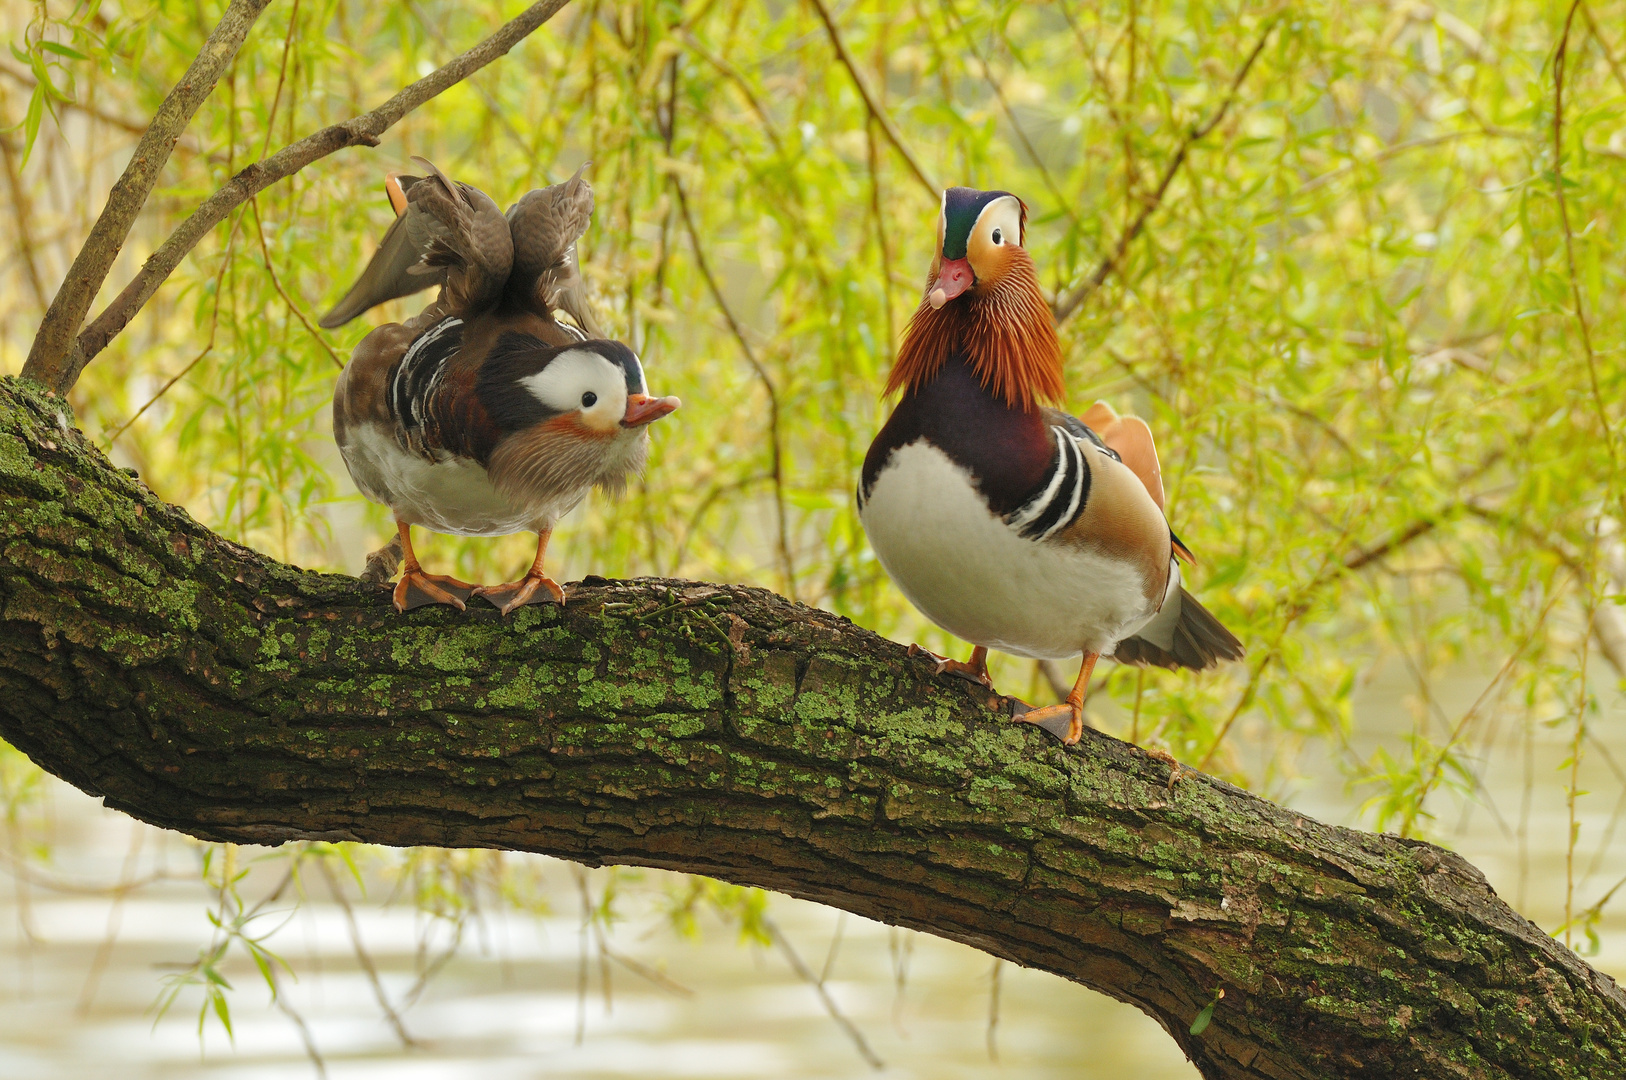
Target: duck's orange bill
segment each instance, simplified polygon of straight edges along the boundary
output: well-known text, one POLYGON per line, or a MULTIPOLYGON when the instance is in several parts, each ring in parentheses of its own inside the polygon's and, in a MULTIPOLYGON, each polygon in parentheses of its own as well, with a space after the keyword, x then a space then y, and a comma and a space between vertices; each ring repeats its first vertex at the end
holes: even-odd
POLYGON ((654 398, 641 394, 633 394, 628 397, 625 413, 621 421, 622 426, 630 428, 645 425, 671 413, 680 407, 682 401, 676 396, 654 398))

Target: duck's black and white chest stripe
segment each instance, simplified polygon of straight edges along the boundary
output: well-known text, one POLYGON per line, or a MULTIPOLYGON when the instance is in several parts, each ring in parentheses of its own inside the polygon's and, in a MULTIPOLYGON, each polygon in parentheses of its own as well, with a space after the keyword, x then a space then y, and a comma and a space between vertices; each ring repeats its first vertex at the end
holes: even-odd
POLYGON ((1008 408, 989 393, 962 362, 951 358, 938 378, 901 402, 868 451, 857 494, 861 512, 875 482, 895 451, 918 440, 928 442, 965 470, 992 513, 1001 518, 1023 539, 1043 542, 1077 522, 1090 496, 1092 475, 1087 455, 1096 450, 1117 458, 1081 421, 1057 410, 1020 411, 1008 408))
POLYGON ((1056 446, 1056 451, 1044 482, 1044 487, 1027 502, 1005 518, 1007 522, 1021 537, 1042 542, 1074 522, 1082 512, 1089 493, 1091 474, 1078 441, 1058 424, 1050 427, 1056 446))

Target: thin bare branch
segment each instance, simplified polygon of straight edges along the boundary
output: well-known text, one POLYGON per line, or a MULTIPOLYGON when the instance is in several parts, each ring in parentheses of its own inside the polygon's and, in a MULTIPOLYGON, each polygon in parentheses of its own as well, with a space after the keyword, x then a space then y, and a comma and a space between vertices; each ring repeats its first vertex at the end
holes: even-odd
POLYGON ((187 217, 148 259, 134 279, 79 337, 71 353, 51 370, 25 368, 25 373, 62 393, 71 388, 83 369, 130 321, 192 248, 235 208, 278 181, 339 150, 354 145, 377 146, 382 133, 418 107, 504 55, 566 5, 569 0, 542 0, 456 59, 403 89, 377 109, 318 131, 243 169, 187 217))
POLYGON ((763 924, 769 935, 784 956, 797 976, 813 987, 830 1016, 851 1040, 859 1053, 874 1070, 881 1071, 885 1066, 883 1061, 870 1046, 860 1030, 840 1009, 820 979, 814 975, 775 922, 771 918, 763 917, 763 924))
POLYGON ((1140 235, 1152 213, 1159 208, 1168 189, 1187 157, 1192 146, 1213 131, 1224 119, 1235 100, 1242 84, 1264 47, 1280 18, 1279 14, 1267 21, 1253 48, 1233 77, 1224 98, 1209 118, 1188 131, 1165 168, 1157 186, 1146 198, 1139 213, 1120 237, 1114 248, 1102 261, 1091 276, 1053 304, 1053 314, 1058 324, 1064 321, 1117 269, 1134 240, 1140 235))
POLYGON ((1575 258, 1573 234, 1569 217, 1562 172, 1563 160, 1562 130, 1564 109, 1563 88, 1567 65, 1569 37, 1576 12, 1582 7, 1582 0, 1574 0, 1569 10, 1554 56, 1554 111, 1552 125, 1553 159, 1552 171, 1554 190, 1564 242, 1569 282, 1574 304, 1574 314, 1582 341, 1594 407, 1600 422, 1602 438, 1612 464, 1617 463, 1614 433, 1600 388, 1590 328, 1586 315, 1575 258))
POLYGON ((107 202, 48 309, 33 342, 23 373, 61 393, 71 388, 81 367, 73 365, 74 339, 80 327, 183 130, 236 56, 244 40, 270 0, 233 0, 180 81, 171 90, 138 143, 126 169, 112 189, 107 202))
POLYGON ((837 57, 850 75, 871 116, 877 121, 886 137, 906 163, 915 177, 934 201, 941 197, 942 189, 930 179, 886 112, 880 106, 848 51, 835 22, 824 0, 809 0, 823 23, 837 57))
POLYGON ((1582 1, 1581 11, 1587 22, 1589 31, 1601 50, 1609 67, 1617 82, 1626 90, 1626 71, 1617 59, 1609 42, 1601 33, 1588 5, 1582 1))
POLYGON ((787 595, 795 599, 795 565, 789 549, 788 529, 783 477, 779 395, 771 375, 758 358, 743 329, 727 303, 705 256, 683 187, 674 174, 671 180, 697 266, 711 294, 747 360, 766 390, 769 401, 769 429, 771 448, 770 474, 773 482, 778 533, 777 544, 787 595))
POLYGON ((275 290, 283 300, 287 308, 305 328, 313 339, 322 347, 336 366, 342 370, 345 363, 326 338, 310 320, 285 289, 273 266, 268 244, 265 237, 256 199, 250 199, 249 206, 255 220, 255 230, 267 274, 275 290))
POLYGON ((403 1044, 410 1047, 418 1045, 408 1032, 399 1014, 389 1000, 370 955, 366 950, 361 939, 359 925, 353 909, 340 883, 326 859, 317 859, 316 863, 329 888, 331 895, 344 914, 357 960, 369 982, 379 1005, 391 1026, 403 1044))

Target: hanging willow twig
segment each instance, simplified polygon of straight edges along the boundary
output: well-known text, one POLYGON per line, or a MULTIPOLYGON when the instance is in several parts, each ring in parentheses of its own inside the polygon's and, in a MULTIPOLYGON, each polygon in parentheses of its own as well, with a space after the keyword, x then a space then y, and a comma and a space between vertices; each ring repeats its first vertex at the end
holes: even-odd
POLYGON ((683 187, 674 174, 671 181, 697 266, 707 287, 747 360, 767 393, 769 404, 770 470, 774 492, 777 530, 777 549, 787 595, 796 600, 796 570, 789 546, 787 517, 782 464, 783 458, 779 393, 771 375, 757 356, 744 331, 726 301, 704 254, 683 187))
POLYGON ((940 197, 942 190, 928 175, 906 143, 890 118, 880 106, 849 53, 835 22, 824 0, 809 0, 826 28, 833 48, 838 58, 851 77, 870 114, 880 125, 888 140, 903 158, 915 177, 934 201, 940 197))
POLYGON ((1210 117, 1188 131, 1166 166, 1155 189, 1146 197, 1140 211, 1122 234, 1111 252, 1103 259, 1091 276, 1055 301, 1053 305, 1053 314, 1058 323, 1065 321, 1120 265, 1130 246, 1143 230, 1149 218, 1161 205, 1164 195, 1186 160, 1192 146, 1213 131, 1224 119, 1235 100, 1240 88, 1280 19, 1279 14, 1267 22, 1246 59, 1236 72, 1222 101, 1210 117))

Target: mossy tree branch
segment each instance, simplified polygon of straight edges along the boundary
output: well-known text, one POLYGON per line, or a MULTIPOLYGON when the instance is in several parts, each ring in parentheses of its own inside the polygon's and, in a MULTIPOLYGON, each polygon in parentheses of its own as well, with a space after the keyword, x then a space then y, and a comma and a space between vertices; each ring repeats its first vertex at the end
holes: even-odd
POLYGON ((308 838, 531 850, 585 863, 649 865, 759 885, 956 940, 1096 988, 1154 1015, 1208 1078, 1449 1077, 1565 1078, 1626 1075, 1626 994, 1499 900, 1472 865, 1432 845, 1324 826, 1200 773, 1180 777, 1139 749, 1092 731, 1071 751, 1002 716, 981 691, 909 659, 903 649, 839 618, 754 589, 660 580, 581 582, 566 609, 531 606, 505 622, 493 611, 392 613, 383 587, 283 565, 215 536, 108 463, 73 427, 61 400, 19 380, 0 380, 0 733, 48 770, 140 819, 205 838, 261 844, 308 838), (1209 1026, 1192 1036, 1192 1020, 1224 989, 1209 1026))

